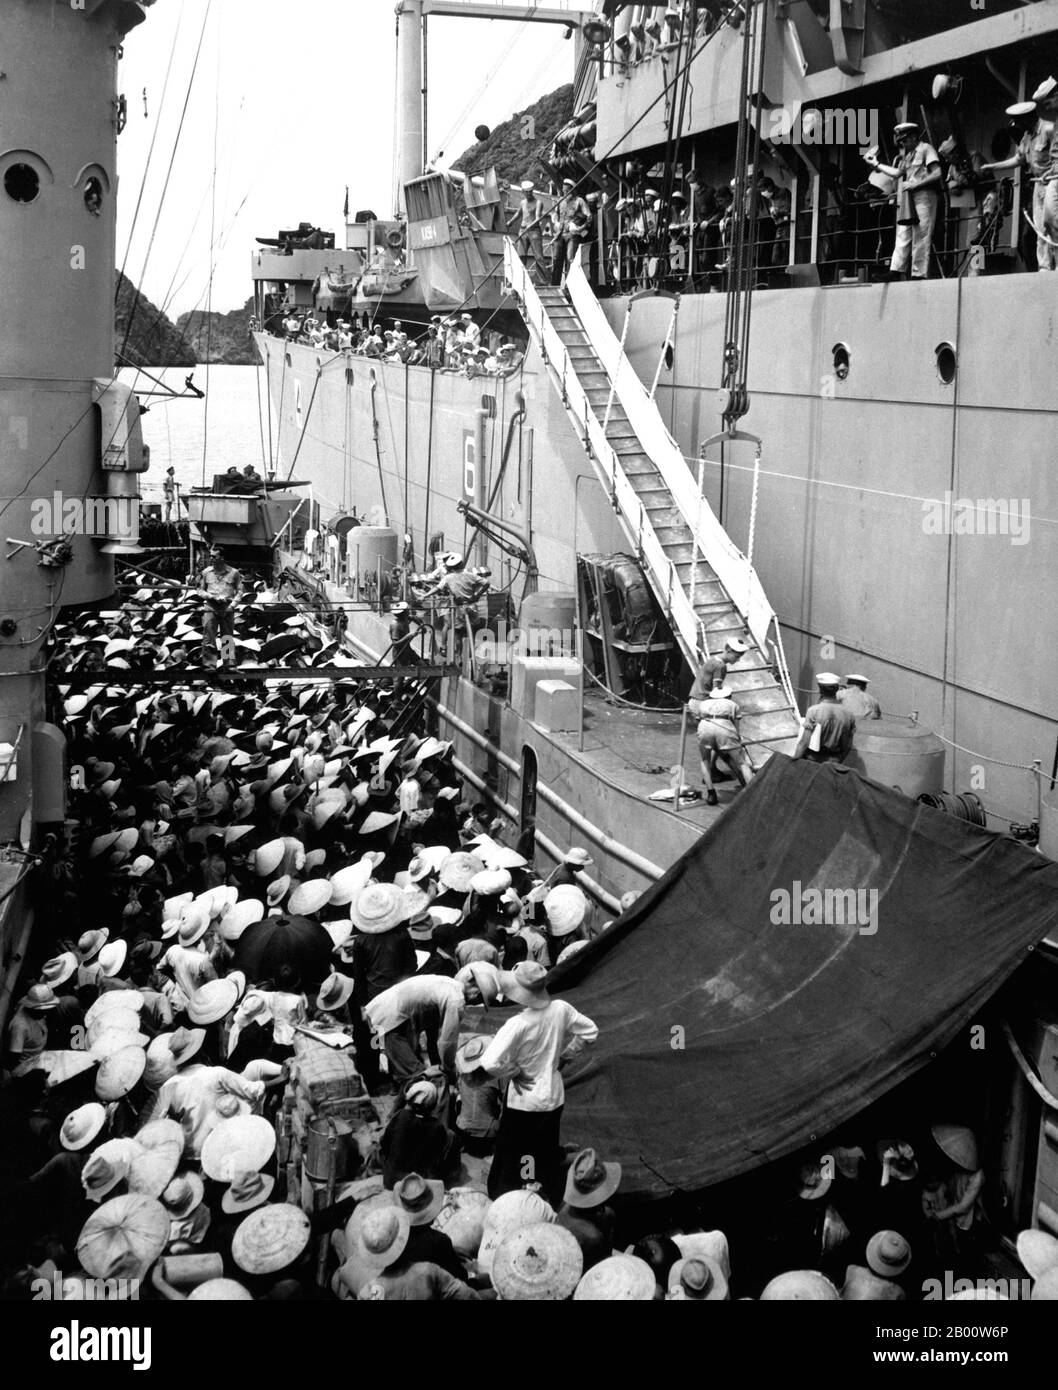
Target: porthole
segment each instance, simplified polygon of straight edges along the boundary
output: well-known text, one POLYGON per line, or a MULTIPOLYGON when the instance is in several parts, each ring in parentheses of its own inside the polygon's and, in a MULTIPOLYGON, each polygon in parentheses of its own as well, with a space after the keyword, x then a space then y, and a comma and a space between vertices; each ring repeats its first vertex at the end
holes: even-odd
POLYGON ((28 164, 19 162, 9 166, 4 175, 4 186, 6 194, 14 201, 25 204, 32 203, 38 197, 40 189, 40 177, 36 170, 28 164))
POLYGON ((850 351, 844 343, 837 343, 832 350, 833 371, 836 378, 841 381, 846 380, 849 374, 850 366, 850 351))
POLYGON ((88 211, 94 216, 99 217, 102 212, 104 192, 102 183, 98 177, 93 175, 85 180, 83 187, 83 200, 88 211))
POLYGON ((935 352, 937 371, 941 381, 946 385, 951 385, 955 378, 957 369, 957 355, 954 346, 949 342, 945 342, 938 345, 935 352))

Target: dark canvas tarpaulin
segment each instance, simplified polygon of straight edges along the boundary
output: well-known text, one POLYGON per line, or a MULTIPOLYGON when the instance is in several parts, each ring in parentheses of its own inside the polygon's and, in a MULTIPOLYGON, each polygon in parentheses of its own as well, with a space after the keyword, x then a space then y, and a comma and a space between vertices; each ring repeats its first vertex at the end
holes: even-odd
POLYGON ((1013 841, 918 804, 852 772, 776 756, 719 821, 614 928, 551 976, 551 987, 599 1023, 600 1041, 568 1069, 563 1139, 592 1144, 626 1168, 621 1191, 647 1193, 697 1189, 738 1175, 819 1138, 913 1073, 958 1032, 1058 920, 1058 866, 1013 841), (847 913, 845 925, 776 923, 785 902, 809 916, 815 890, 876 892, 876 929, 871 933, 870 898, 830 900, 830 917, 847 913))

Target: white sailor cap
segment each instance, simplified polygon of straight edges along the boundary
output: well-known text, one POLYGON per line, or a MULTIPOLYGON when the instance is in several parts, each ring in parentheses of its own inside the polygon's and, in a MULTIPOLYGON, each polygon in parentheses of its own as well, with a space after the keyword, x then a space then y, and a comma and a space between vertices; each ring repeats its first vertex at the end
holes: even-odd
POLYGON ((1004 109, 1006 115, 1013 117, 1018 117, 1030 115, 1037 109, 1037 103, 1034 101, 1023 101, 1016 102, 1004 109))
POLYGON ((520 182, 520 187, 523 192, 530 192, 534 190, 535 184, 533 180, 529 179, 525 179, 520 182))
POLYGON ((1058 87, 1058 81, 1053 75, 1047 77, 1037 88, 1032 95, 1034 101, 1041 101, 1051 96, 1058 87))
POLYGON ((740 654, 748 651, 748 645, 744 640, 737 638, 727 640, 725 644, 727 648, 740 654))
POLYGON ((841 681, 839 676, 833 673, 827 672, 822 672, 815 675, 815 682, 821 688, 836 688, 840 687, 841 681))
POLYGON ((869 682, 869 678, 861 674, 849 673, 845 678, 846 682, 852 682, 864 685, 865 687, 869 682))

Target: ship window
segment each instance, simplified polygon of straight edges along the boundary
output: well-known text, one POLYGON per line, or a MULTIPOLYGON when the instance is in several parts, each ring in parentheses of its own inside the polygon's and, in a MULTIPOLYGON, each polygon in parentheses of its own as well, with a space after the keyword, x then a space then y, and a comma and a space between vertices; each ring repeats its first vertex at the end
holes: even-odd
POLYGON ((35 201, 39 193, 40 181, 38 173, 30 165, 23 163, 15 163, 8 168, 4 176, 4 188, 10 198, 17 202, 27 204, 35 201))
POLYGON ((354 382, 354 376, 353 369, 348 366, 345 370, 345 378, 347 386, 352 386, 354 382))
POLYGON ((949 342, 944 342, 937 346, 935 352, 938 375, 944 384, 949 385, 954 381, 957 368, 957 355, 954 346, 949 342))
POLYGON ((292 356, 288 351, 285 355, 285 362, 288 367, 292 365, 292 356))
POLYGON ((93 175, 85 181, 83 192, 84 203, 89 212, 97 217, 101 215, 103 202, 103 186, 99 178, 93 175))
POLYGON ((849 374, 850 366, 850 353, 848 347, 843 343, 837 343, 832 350, 834 376, 841 381, 846 380, 849 374))

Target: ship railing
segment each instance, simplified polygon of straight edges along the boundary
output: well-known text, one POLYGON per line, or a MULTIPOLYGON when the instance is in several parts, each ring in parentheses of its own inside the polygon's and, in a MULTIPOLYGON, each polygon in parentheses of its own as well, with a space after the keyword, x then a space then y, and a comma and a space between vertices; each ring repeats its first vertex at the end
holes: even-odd
POLYGON ((800 715, 798 702, 791 678, 783 644, 780 624, 776 618, 774 625, 774 636, 770 641, 775 668, 778 673, 781 686, 791 709, 803 728, 803 720, 800 715))
MULTIPOLYGON (((814 265, 823 283, 857 284, 885 278, 892 255, 896 229, 894 205, 883 198, 849 198, 840 211, 810 205, 794 208, 791 218, 775 227, 771 218, 761 215, 753 239, 754 282, 758 288, 791 288, 788 271, 798 270, 797 284, 813 283, 801 272, 814 265)), ((1023 236, 1032 237, 1025 207, 1031 207, 1031 184, 1009 178, 966 192, 948 192, 938 212, 931 251, 931 273, 943 279, 957 275, 968 260, 974 273, 1013 268, 1023 236)), ((606 267, 606 284, 600 292, 631 292, 649 288, 723 290, 729 285, 728 251, 715 218, 698 221, 660 246, 650 237, 633 234, 631 219, 621 214, 616 234, 598 242, 599 268, 606 267)), ((1034 255, 1030 253, 1023 268, 1036 270, 1034 255)))
POLYGON ((590 287, 580 264, 575 264, 567 276, 566 289, 591 344, 615 386, 616 397, 627 416, 643 448, 657 468, 688 527, 692 530, 697 548, 709 564, 762 651, 766 651, 765 641, 775 615, 761 584, 746 555, 733 542, 698 489, 681 451, 664 424, 656 405, 630 363, 590 287))
MULTIPOLYGON (((600 480, 611 489, 612 501, 636 547, 637 555, 656 596, 677 635, 688 662, 695 662, 699 638, 699 621, 675 565, 665 551, 635 491, 590 404, 566 348, 549 318, 513 243, 508 241, 507 279, 525 307, 527 323, 539 337, 541 350, 558 384, 565 376, 568 414, 578 429, 584 424, 586 446, 600 480)), ((749 603, 750 587, 745 558, 721 531, 725 546, 737 563, 727 565, 727 583, 715 567, 713 544, 700 543, 701 549, 762 650, 774 613, 761 602, 759 581, 749 603)), ((686 518, 693 522, 695 510, 693 497, 682 499, 671 489, 686 518)), ((640 438, 645 450, 653 456, 658 444, 656 428, 649 439, 640 438)), ((685 481, 689 478, 682 456, 665 431, 670 448, 674 451, 685 481)), ((680 482, 670 461, 667 473, 680 482)), ((653 402, 648 405, 660 424, 653 402)), ((619 385, 618 396, 627 410, 619 385)), ((659 468, 667 483, 670 478, 659 468)))

